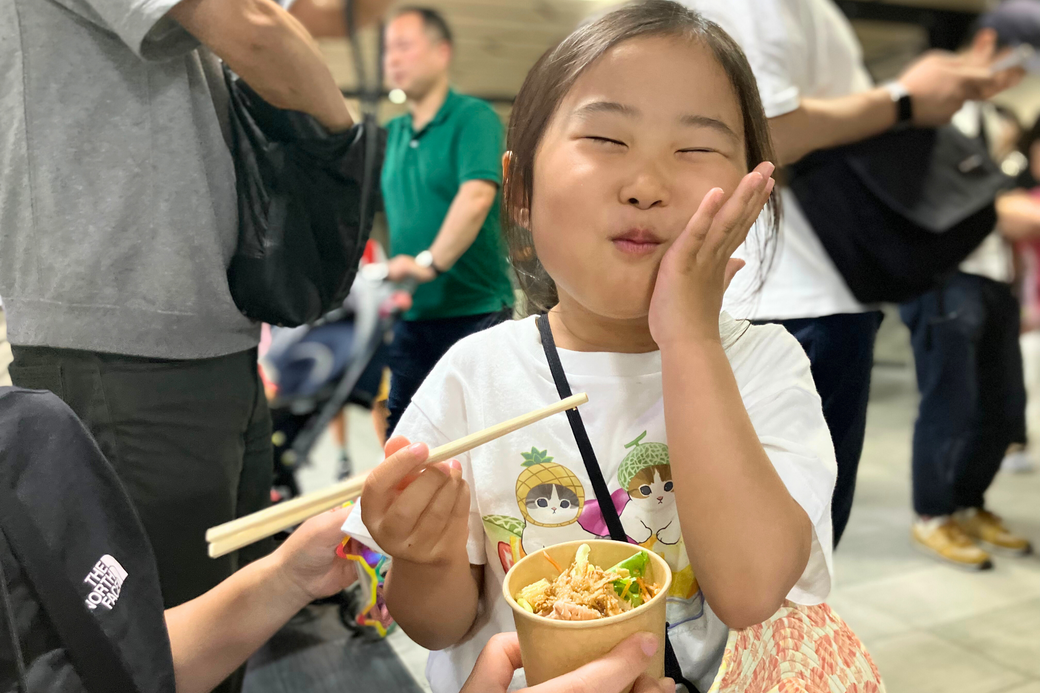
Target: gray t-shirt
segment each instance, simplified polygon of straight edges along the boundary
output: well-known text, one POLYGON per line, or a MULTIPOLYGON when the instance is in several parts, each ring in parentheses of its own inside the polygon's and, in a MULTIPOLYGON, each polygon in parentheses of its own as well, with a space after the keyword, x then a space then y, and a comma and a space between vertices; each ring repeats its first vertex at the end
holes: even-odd
POLYGON ((227 285, 226 270, 237 241, 237 216, 234 169, 213 104, 215 89, 225 90, 221 80, 206 79, 215 58, 165 14, 178 0, 3 0, 0 4, 0 293, 4 298, 11 343, 174 359, 207 358, 256 347, 260 329, 236 310, 227 285))

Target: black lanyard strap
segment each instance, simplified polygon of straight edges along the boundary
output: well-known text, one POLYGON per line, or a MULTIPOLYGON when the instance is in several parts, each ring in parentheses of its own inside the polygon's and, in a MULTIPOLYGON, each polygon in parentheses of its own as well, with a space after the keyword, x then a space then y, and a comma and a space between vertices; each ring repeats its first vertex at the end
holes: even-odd
MULTIPOLYGON (((628 543, 628 538, 615 507, 578 409, 571 409, 566 412, 571 429, 596 496, 599 508, 610 534, 610 538, 617 541, 628 543)), ((559 395, 562 400, 570 397, 572 392, 558 353, 547 315, 540 315, 536 319, 544 352, 559 395)), ((698 689, 684 677, 666 630, 665 647, 665 671, 667 676, 686 687, 689 693, 698 693, 698 689)))

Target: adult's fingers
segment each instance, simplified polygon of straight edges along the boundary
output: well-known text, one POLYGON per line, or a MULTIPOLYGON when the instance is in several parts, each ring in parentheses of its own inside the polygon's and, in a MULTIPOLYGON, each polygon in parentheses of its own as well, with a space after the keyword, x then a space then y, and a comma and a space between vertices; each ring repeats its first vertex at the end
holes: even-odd
POLYGON ((522 666, 519 644, 515 633, 500 633, 492 637, 481 653, 461 693, 505 693, 512 679, 514 672, 522 666))
POLYGON ((643 673, 635 682, 632 689, 632 693, 675 693, 676 689, 676 684, 671 678, 665 678, 657 680, 643 673))
POLYGON ((630 690, 637 678, 644 673, 660 643, 658 637, 648 633, 639 633, 628 638, 602 658, 584 666, 573 672, 531 688, 526 689, 526 693, 619 693, 630 690))
POLYGON ((419 470, 429 455, 429 448, 423 443, 410 444, 408 440, 402 437, 396 437, 387 443, 386 449, 389 455, 369 473, 364 487, 362 507, 368 506, 387 507, 405 479, 419 470))

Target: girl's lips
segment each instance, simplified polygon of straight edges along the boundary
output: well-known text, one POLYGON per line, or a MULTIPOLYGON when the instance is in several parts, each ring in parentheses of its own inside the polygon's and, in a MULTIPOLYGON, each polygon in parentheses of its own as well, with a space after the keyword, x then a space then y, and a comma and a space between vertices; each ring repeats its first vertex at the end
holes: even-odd
POLYGON ((625 254, 637 256, 649 255, 655 252, 662 243, 652 240, 638 240, 630 238, 616 238, 612 241, 616 249, 625 254))

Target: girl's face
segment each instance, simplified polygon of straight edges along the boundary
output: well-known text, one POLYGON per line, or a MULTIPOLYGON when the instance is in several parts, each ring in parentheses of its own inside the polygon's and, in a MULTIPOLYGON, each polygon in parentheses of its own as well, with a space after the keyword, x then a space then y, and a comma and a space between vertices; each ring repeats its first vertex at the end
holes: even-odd
POLYGON ((661 258, 685 227, 709 189, 718 186, 730 194, 747 172, 742 113, 730 81, 707 47, 668 37, 638 38, 619 44, 586 69, 563 99, 547 129, 535 157, 532 203, 529 220, 538 257, 557 285, 562 303, 571 299, 596 316, 626 320, 646 318, 661 258))

